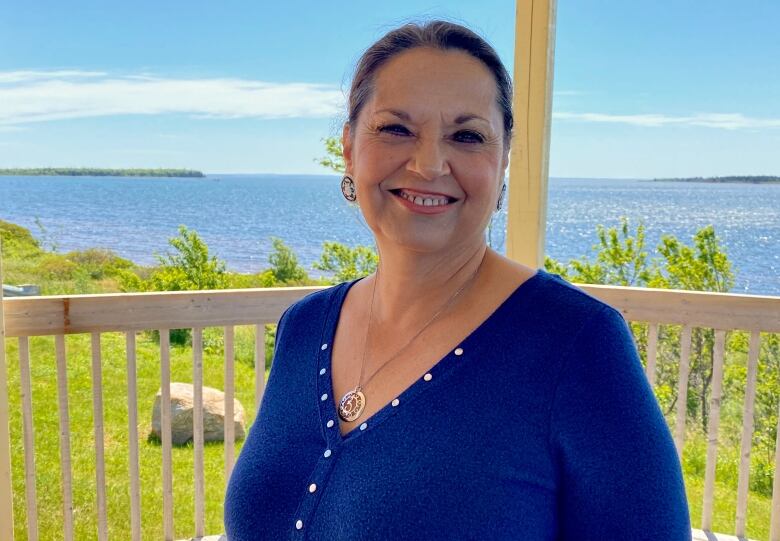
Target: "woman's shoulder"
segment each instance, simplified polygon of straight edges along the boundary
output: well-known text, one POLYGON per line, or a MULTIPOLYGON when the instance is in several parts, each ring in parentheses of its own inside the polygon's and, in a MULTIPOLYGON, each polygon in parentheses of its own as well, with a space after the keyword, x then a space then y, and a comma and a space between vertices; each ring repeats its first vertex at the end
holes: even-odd
POLYGON ((536 321, 554 321, 558 323, 565 323, 568 328, 573 324, 591 319, 598 314, 620 313, 614 307, 582 288, 568 281, 559 275, 541 268, 534 269, 510 260, 502 256, 496 263, 495 279, 504 282, 519 284, 509 298, 515 301, 515 307, 524 312, 528 312, 536 321))
POLYGON ((355 281, 349 281, 332 286, 316 290, 293 302, 283 313, 279 321, 285 324, 312 324, 320 322, 327 317, 330 311, 334 306, 338 306, 349 288, 355 281))
POLYGON ((587 317, 593 314, 615 312, 620 315, 620 311, 605 301, 575 284, 570 282, 558 274, 539 269, 540 277, 544 287, 539 288, 539 295, 544 299, 544 304, 551 313, 559 313, 563 312, 581 317, 587 317))

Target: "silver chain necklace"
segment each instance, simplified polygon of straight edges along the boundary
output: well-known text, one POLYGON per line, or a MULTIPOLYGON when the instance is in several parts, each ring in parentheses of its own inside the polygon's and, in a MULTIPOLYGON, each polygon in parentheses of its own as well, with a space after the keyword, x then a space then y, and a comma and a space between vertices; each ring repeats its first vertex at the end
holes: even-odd
MULTIPOLYGON (((372 289, 372 294, 369 315, 369 320, 363 346, 363 353, 360 376, 358 384, 355 388, 347 392, 341 399, 338 409, 339 418, 347 422, 355 421, 365 409, 366 398, 361 384, 365 362, 368 338, 370 334, 375 292, 379 276, 379 267, 377 267, 376 276, 372 289)), ((475 271, 469 278, 446 302, 402 347, 379 367, 365 383, 366 386, 388 363, 396 358, 429 326, 445 311, 475 278, 481 267, 484 260, 484 254, 483 258, 475 271)))

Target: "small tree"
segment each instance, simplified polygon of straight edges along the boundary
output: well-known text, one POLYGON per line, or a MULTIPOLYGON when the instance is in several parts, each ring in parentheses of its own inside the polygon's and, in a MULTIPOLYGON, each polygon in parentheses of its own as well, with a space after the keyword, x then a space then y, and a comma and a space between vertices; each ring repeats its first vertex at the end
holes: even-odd
POLYGON ((356 279, 369 274, 375 271, 378 263, 378 255, 372 247, 366 246, 359 246, 352 248, 338 242, 323 242, 323 251, 319 261, 314 263, 313 268, 334 273, 332 283, 338 283, 356 279))
POLYGON ((282 284, 286 284, 303 283, 308 281, 308 276, 305 270, 299 265, 297 257, 291 248, 284 244, 281 239, 274 237, 272 240, 274 251, 269 257, 269 261, 271 265, 271 272, 276 282, 282 284))
POLYGON ((227 282, 226 265, 214 256, 210 257, 207 245, 194 230, 189 230, 185 225, 179 225, 179 237, 170 238, 169 243, 176 252, 156 256, 160 264, 159 268, 152 274, 149 281, 152 290, 165 291, 218 289, 226 288, 227 282))

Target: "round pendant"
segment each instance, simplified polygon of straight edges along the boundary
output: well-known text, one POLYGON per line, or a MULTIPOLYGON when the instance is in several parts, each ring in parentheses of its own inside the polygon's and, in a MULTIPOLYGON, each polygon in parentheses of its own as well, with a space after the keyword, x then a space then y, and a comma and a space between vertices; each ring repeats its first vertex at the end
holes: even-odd
POLYGON ((356 389, 345 394, 341 399, 338 410, 339 417, 346 422, 353 421, 359 417, 363 410, 365 405, 365 395, 359 390, 356 389))

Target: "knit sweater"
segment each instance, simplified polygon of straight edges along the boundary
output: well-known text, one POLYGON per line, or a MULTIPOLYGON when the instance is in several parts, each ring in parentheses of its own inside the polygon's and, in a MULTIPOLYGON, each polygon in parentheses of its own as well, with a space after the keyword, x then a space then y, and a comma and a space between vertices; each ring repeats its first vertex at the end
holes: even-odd
POLYGON ((680 463, 667 425, 644 374, 630 331, 620 312, 555 275, 541 270, 519 286, 486 320, 395 399, 343 437, 340 433, 330 371, 332 344, 342 304, 352 281, 308 295, 284 312, 277 331, 275 355, 261 407, 229 480, 224 512, 226 532, 230 541, 265 540, 525 540, 640 540, 688 541, 692 537, 680 463))

